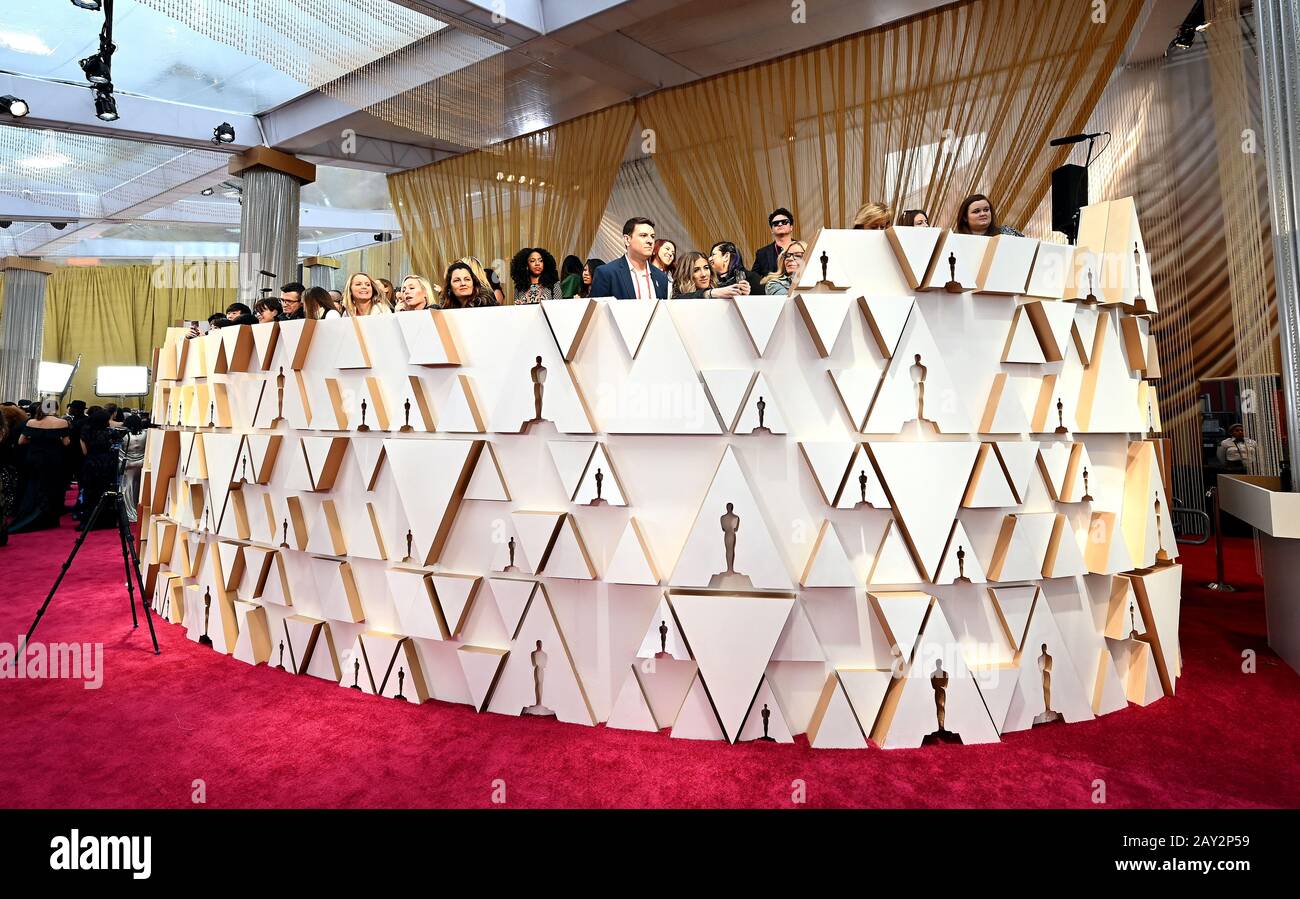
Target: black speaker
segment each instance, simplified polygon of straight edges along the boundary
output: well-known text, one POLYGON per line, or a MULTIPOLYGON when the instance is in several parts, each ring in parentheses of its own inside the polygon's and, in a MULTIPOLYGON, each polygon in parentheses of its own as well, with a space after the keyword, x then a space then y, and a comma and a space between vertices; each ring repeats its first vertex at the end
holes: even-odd
POLYGON ((1052 173, 1052 229, 1066 234, 1071 244, 1076 241, 1078 229, 1078 214, 1080 209, 1088 204, 1088 171, 1083 165, 1067 164, 1056 168, 1052 173))

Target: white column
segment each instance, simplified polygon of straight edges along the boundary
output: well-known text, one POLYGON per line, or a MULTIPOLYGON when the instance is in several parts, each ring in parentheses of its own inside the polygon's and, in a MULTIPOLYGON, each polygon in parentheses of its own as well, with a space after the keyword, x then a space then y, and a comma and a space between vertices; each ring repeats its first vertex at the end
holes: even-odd
POLYGON ((240 236, 240 298, 250 305, 264 295, 278 297, 280 285, 297 279, 297 259, 301 185, 315 181, 315 166, 286 153, 259 145, 231 159, 228 171, 243 178, 240 236), (261 288, 271 287, 270 293, 263 294, 261 288), (263 276, 262 271, 272 272, 274 276, 263 276))
POLYGON ((46 282, 56 267, 38 260, 7 256, 3 261, 4 281, 4 297, 3 314, 0 320, 0 399, 16 402, 21 399, 37 399, 37 379, 43 344, 46 282))
POLYGON ((342 288, 334 283, 336 271, 340 268, 340 263, 337 259, 329 257, 311 256, 303 260, 304 277, 303 284, 308 287, 318 286, 327 289, 342 288))

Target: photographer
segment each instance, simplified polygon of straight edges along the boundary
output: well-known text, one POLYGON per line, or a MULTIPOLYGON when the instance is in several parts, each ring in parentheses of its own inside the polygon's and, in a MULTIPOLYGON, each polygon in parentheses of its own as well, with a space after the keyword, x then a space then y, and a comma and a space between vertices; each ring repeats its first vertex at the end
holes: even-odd
POLYGON ((117 412, 116 406, 90 412, 81 433, 80 444, 85 457, 79 479, 83 492, 83 529, 112 527, 116 526, 114 510, 104 508, 97 517, 93 513, 102 495, 114 486, 118 471, 118 453, 117 444, 125 431, 120 427, 112 427, 110 423, 117 412))

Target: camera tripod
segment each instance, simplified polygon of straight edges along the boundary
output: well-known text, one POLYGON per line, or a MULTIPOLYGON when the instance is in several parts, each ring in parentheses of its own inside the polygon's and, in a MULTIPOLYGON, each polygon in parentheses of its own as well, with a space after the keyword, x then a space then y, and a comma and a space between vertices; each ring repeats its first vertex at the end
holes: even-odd
POLYGON ((134 587, 138 585, 140 593, 140 603, 143 607, 155 655, 161 654, 134 544, 130 532, 125 498, 121 492, 121 480, 125 465, 119 462, 118 476, 112 487, 101 495, 90 515, 82 524, 78 538, 54 583, 36 615, 24 638, 24 645, 30 642, 32 635, 55 595, 101 512, 107 512, 110 504, 117 515, 117 527, 126 576, 126 583, 134 629, 139 626, 134 593, 134 587))

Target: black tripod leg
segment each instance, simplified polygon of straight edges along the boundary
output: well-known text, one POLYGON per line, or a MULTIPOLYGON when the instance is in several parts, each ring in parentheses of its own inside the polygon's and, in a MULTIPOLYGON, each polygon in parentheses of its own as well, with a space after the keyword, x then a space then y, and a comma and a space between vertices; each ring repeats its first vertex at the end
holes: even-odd
MULTIPOLYGON (((126 585, 133 622, 133 628, 138 628, 138 619, 135 600, 130 558, 128 554, 128 546, 130 542, 130 531, 125 525, 123 508, 120 503, 120 495, 118 495, 119 502, 115 502, 115 510, 118 514, 118 532, 122 559, 124 564, 126 579, 126 585)), ((144 594, 142 585, 141 590, 141 602, 144 603, 144 594)))
MULTIPOLYGON (((117 494, 117 506, 119 530, 122 536, 126 554, 130 560, 128 567, 128 578, 133 574, 140 591, 141 603, 143 607, 155 654, 159 656, 160 650, 154 626, 152 612, 149 604, 146 600, 146 591, 140 569, 139 561, 131 537, 127 519, 125 501, 121 494, 117 494)), ((128 579, 128 589, 130 589, 130 583, 128 579)))
MULTIPOLYGON (((89 529, 84 528, 79 531, 79 535, 55 582, 41 606, 38 610, 35 617, 24 638, 24 644, 29 643, 34 632, 70 567, 77 553, 89 535, 89 529)), ((95 508, 96 514, 106 499, 102 495, 95 508)))

